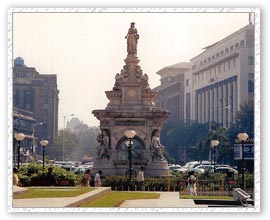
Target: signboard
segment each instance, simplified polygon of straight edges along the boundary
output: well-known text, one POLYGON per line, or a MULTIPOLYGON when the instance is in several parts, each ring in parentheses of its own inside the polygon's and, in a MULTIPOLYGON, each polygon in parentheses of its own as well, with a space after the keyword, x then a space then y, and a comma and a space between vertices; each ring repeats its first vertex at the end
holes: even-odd
MULTIPOLYGON (((254 160, 254 144, 245 144, 243 145, 244 147, 244 160, 254 160)), ((234 159, 237 160, 242 160, 242 145, 241 143, 239 144, 235 144, 234 147, 234 159)))

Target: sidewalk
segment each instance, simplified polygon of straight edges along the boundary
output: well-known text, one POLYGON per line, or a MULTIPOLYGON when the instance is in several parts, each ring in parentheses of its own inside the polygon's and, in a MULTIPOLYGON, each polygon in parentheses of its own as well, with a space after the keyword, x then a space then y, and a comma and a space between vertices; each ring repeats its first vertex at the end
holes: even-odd
POLYGON ((205 205, 196 205, 192 199, 179 199, 179 192, 157 192, 160 194, 160 198, 156 199, 149 199, 127 200, 123 202, 120 206, 120 207, 139 208, 187 208, 206 208, 209 206, 205 205))

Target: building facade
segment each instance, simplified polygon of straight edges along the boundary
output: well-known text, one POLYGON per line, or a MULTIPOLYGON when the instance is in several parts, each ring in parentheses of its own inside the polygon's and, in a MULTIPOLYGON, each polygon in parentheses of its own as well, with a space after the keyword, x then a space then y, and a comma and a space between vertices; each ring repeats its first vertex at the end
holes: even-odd
POLYGON ((185 111, 184 102, 185 96, 184 98, 185 85, 190 83, 189 81, 185 82, 185 73, 191 70, 191 64, 187 62, 183 62, 170 66, 166 67, 158 71, 157 74, 161 76, 161 85, 155 88, 154 87, 154 91, 158 92, 156 103, 157 107, 161 109, 167 109, 170 113, 169 118, 168 116, 167 122, 172 122, 179 126, 184 120, 184 115, 185 111))
POLYGON ((181 63, 166 67, 156 73, 161 76, 161 85, 153 89, 158 92, 158 96, 156 104, 160 108, 165 109, 170 111, 170 115, 167 120, 175 123, 179 126, 179 121, 183 121, 186 123, 196 122, 205 123, 215 122, 221 126, 228 128, 233 121, 236 113, 240 110, 240 105, 253 100, 254 96, 254 25, 250 24, 235 32, 221 40, 205 48, 202 53, 192 58, 189 63, 181 63))
MULTIPOLYGON (((246 102, 253 101, 254 93, 254 25, 250 24, 235 32, 223 39, 205 48, 205 51, 191 59, 192 69, 192 80, 193 86, 191 95, 192 105, 191 118, 200 123, 215 122, 224 127, 228 128, 234 119, 236 112, 240 110, 240 105, 246 102)), ((188 100, 186 100, 186 104, 188 104, 188 100)))
MULTIPOLYGON (((43 138, 49 140, 49 145, 52 144, 57 134, 58 126, 58 101, 59 103, 58 94, 59 92, 57 88, 57 76, 54 74, 39 74, 34 67, 28 67, 24 64, 24 60, 20 57, 19 57, 14 60, 13 75, 13 117, 16 109, 21 109, 25 111, 32 112, 33 123, 31 127, 31 135, 33 136, 32 143, 34 151, 38 154, 40 154, 41 147, 39 145, 39 141, 43 138)), ((17 120, 23 116, 17 115, 17 120)), ((18 132, 24 132, 22 129, 18 132)))
POLYGON ((32 129, 36 121, 34 118, 33 112, 30 111, 17 108, 13 108, 13 132, 24 133, 25 137, 22 147, 18 153, 17 144, 15 138, 13 140, 13 153, 14 151, 13 158, 13 162, 17 161, 18 155, 19 154, 21 155, 22 161, 30 159, 29 156, 33 153, 34 149, 33 148, 33 141, 35 137, 32 135, 33 131, 32 129))

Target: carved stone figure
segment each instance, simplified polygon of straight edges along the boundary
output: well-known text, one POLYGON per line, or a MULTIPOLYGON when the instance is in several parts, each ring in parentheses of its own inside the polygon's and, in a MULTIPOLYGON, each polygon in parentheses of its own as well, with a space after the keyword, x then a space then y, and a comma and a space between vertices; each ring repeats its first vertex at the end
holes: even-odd
POLYGON ((155 132, 152 138, 151 147, 151 148, 153 151, 152 160, 165 160, 165 158, 163 156, 164 150, 165 152, 165 147, 161 145, 160 140, 158 133, 159 132, 155 132))
POLYGON ((109 160, 110 156, 109 151, 109 136, 107 131, 103 130, 101 134, 99 136, 98 134, 97 141, 100 143, 100 147, 99 145, 97 155, 98 159, 105 159, 109 160))
POLYGON ((126 39, 127 37, 127 50, 128 54, 132 54, 136 55, 137 53, 137 42, 139 38, 139 34, 137 33, 137 29, 135 28, 135 24, 136 23, 132 22, 127 34, 125 37, 126 39))

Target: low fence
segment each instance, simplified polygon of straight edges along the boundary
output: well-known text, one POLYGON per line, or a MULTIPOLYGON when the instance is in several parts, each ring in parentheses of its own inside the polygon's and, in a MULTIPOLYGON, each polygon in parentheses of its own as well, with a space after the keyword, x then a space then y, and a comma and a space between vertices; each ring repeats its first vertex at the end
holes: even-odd
MULTIPOLYGON (((221 178, 214 179, 210 178, 210 179, 204 176, 199 176, 196 181, 197 191, 197 195, 206 196, 232 196, 233 188, 242 188, 242 181, 240 177, 233 179, 228 179, 222 176, 221 178)), ((146 178, 143 190, 145 191, 166 191, 179 192, 183 195, 184 194, 188 194, 187 185, 186 180, 180 179, 176 177, 170 177, 164 178, 146 178)), ((136 180, 134 180, 130 183, 123 181, 114 184, 110 183, 112 190, 119 191, 139 191, 143 189, 138 187, 136 180)), ((253 180, 248 179, 244 179, 244 190, 252 196, 253 196, 254 186, 253 180)))

